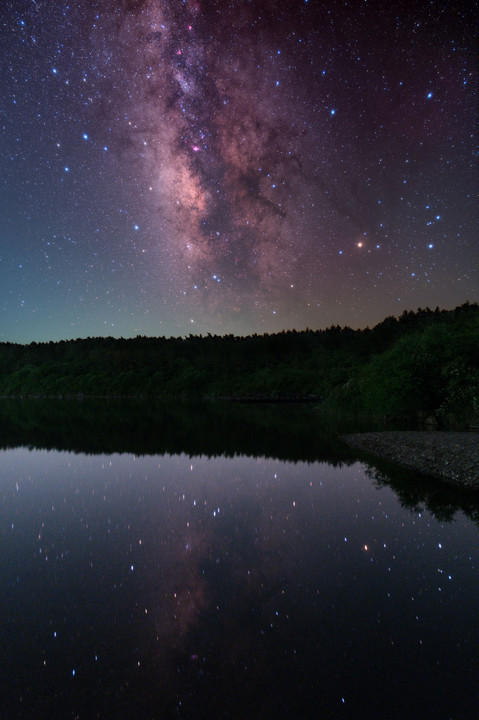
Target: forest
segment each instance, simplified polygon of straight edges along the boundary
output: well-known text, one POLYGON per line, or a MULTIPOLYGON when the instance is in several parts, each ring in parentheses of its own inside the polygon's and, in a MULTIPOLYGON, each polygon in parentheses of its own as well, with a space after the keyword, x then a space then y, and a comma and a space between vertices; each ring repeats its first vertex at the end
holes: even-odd
POLYGON ((372 329, 354 330, 348 327, 333 326, 324 330, 284 331, 280 333, 246 336, 191 335, 185 338, 139 337, 130 339, 103 337, 23 345, 6 342, 0 344, 0 397, 145 397, 171 399, 223 399, 249 401, 310 401, 325 409, 343 409, 390 419, 435 417, 440 425, 453 428, 468 427, 479 410, 479 304, 466 303, 452 310, 424 309, 404 311, 400 317, 388 317, 372 329))

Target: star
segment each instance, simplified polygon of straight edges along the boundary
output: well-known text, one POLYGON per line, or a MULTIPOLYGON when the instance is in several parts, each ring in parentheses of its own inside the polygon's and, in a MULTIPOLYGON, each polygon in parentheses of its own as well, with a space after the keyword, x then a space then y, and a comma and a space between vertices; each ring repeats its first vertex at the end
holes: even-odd
POLYGON ((245 334, 340 325, 370 327, 397 310, 397 297, 406 309, 421 306, 452 307, 477 297, 475 197, 479 188, 473 159, 477 140, 475 44, 473 10, 446 4, 439 17, 428 0, 418 0, 413 15, 403 8, 367 3, 273 3, 235 2, 222 5, 191 0, 175 4, 144 0, 72 7, 53 0, 49 3, 3 4, 0 12, 9 67, 0 80, 6 109, 2 121, 2 258, 5 320, 0 339, 25 342, 102 334, 106 316, 123 338, 138 334, 189 335, 192 316, 198 333, 245 334), (34 270, 20 282, 14 271, 27 252, 34 270), (405 271, 434 249, 427 273, 405 271), (75 238, 75 242, 57 241, 45 262, 45 238, 75 238), (80 293, 84 310, 80 324, 71 326, 80 293), (73 272, 77 291, 70 295, 73 272), (18 297, 26 299, 20 316, 18 297), (352 242, 362 253, 348 252, 352 242))

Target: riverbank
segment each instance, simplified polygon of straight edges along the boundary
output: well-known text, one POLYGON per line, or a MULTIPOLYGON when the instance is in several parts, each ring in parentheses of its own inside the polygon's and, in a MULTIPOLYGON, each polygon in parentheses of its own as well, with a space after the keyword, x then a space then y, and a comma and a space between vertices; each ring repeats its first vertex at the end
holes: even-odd
POLYGON ((479 491, 479 434, 471 432, 399 431, 397 432, 376 432, 346 435, 341 438, 350 446, 397 463, 406 468, 423 473, 449 483, 479 491))

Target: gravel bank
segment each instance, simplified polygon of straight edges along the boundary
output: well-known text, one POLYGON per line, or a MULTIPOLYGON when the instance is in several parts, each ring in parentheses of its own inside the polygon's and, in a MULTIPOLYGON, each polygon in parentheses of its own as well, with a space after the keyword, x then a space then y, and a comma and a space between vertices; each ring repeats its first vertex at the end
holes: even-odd
POLYGON ((374 432, 342 436, 343 440, 351 446, 397 463, 404 467, 430 475, 448 483, 479 490, 479 433, 467 432, 403 431, 405 432, 374 432))

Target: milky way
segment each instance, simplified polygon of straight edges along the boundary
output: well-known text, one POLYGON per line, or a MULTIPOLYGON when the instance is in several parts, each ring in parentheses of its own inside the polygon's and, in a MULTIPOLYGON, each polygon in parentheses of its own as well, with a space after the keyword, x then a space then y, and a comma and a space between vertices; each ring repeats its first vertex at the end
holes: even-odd
POLYGON ((472 10, 461 3, 382 3, 246 1, 217 2, 146 0, 42 3, 6 2, 0 11, 5 40, 6 71, 2 80, 3 188, 0 274, 3 278, 1 340, 24 340, 106 335, 272 332, 287 328, 324 327, 333 323, 364 326, 416 306, 449 306, 477 298, 476 133, 477 80, 475 66, 472 10))
POLYGON ((166 231, 169 255, 189 270, 199 295, 216 314, 219 302, 232 298, 237 310, 249 301, 251 293, 262 299, 267 293, 280 294, 286 280, 296 280, 299 249, 291 240, 295 231, 292 222, 302 179, 306 179, 298 149, 299 122, 295 117, 295 97, 283 96, 279 102, 277 81, 270 83, 281 52, 266 38, 250 37, 251 13, 231 14, 217 9, 207 24, 202 18, 199 3, 171 6, 151 1, 135 5, 130 13, 122 17, 114 36, 119 55, 115 61, 134 82, 134 91, 127 85, 117 101, 126 122, 129 152, 142 158, 141 164, 152 195, 152 203, 166 231), (235 23, 235 35, 228 40, 229 22, 235 23), (226 289, 222 292, 216 287, 221 281, 226 289), (256 75, 259 80, 256 88, 251 81, 256 75))

